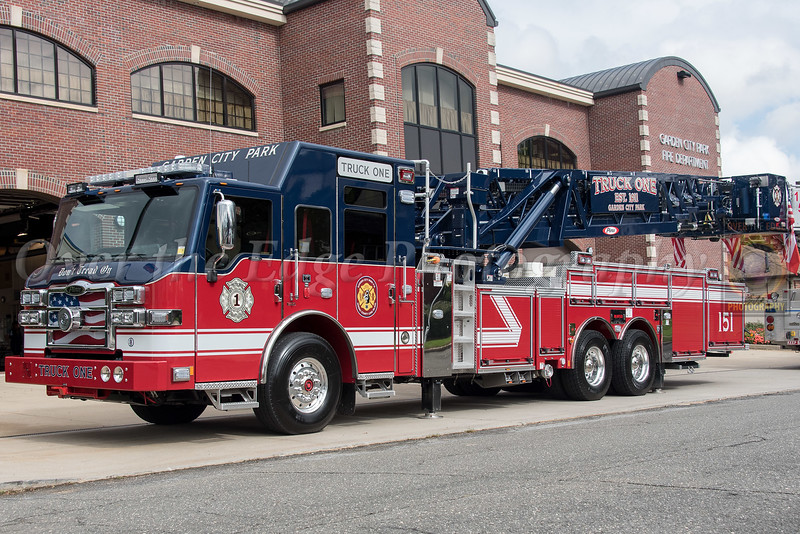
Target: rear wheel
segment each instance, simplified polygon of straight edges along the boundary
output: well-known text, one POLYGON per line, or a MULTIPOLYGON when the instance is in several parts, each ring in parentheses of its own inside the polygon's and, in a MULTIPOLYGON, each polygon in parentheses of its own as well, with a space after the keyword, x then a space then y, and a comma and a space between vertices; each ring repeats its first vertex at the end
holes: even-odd
POLYGON ((610 352, 609 346, 604 336, 595 331, 585 331, 580 337, 575 347, 574 368, 562 371, 562 384, 567 395, 571 399, 584 401, 601 399, 607 392, 611 383, 610 352))
POLYGON ((192 422, 202 414, 207 405, 192 404, 187 405, 130 405, 135 414, 145 421, 153 424, 164 425, 184 424, 192 422))
POLYGON ((258 386, 259 406, 254 411, 259 420, 267 427, 277 432, 288 434, 297 434, 317 432, 323 429, 334 417, 342 389, 341 370, 334 351, 326 341, 317 335, 306 333, 291 333, 278 342, 270 359, 267 372, 267 383, 258 386))
POLYGON ((612 384, 614 389, 618 394, 636 396, 645 394, 651 389, 654 378, 654 352, 652 342, 647 334, 639 330, 633 330, 626 333, 622 340, 615 344, 612 358, 613 362, 612 384))

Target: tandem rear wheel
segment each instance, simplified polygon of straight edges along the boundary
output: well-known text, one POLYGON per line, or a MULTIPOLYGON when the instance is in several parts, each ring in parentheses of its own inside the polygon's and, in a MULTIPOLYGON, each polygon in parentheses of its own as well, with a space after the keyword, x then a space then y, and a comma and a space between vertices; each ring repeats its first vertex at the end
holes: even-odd
POLYGON ((615 392, 622 395, 638 396, 647 393, 652 387, 654 379, 656 363, 654 359, 655 355, 651 339, 646 333, 640 330, 630 330, 615 344, 612 357, 613 364, 612 381, 612 387, 615 392))
POLYGON ((573 368, 561 371, 562 383, 565 392, 570 399, 584 401, 599 400, 606 394, 611 384, 611 355, 608 342, 603 335, 595 331, 584 331, 580 336, 575 347, 575 355, 573 368))
POLYGON ((288 334, 278 341, 268 363, 266 383, 258 386, 259 407, 254 408, 255 415, 268 429, 285 434, 299 434, 317 432, 323 429, 334 417, 342 391, 342 378, 339 362, 331 346, 321 337, 314 334, 300 332, 288 334))

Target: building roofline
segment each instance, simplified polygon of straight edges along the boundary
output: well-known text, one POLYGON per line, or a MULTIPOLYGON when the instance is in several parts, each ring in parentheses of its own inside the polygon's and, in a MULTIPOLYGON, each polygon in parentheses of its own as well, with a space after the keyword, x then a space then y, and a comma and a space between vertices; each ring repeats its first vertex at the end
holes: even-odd
POLYGON ((709 97, 716 112, 720 112, 720 107, 710 87, 700 72, 692 65, 684 59, 673 56, 667 56, 572 77, 560 80, 560 83, 566 84, 592 92, 596 98, 600 98, 635 91, 646 91, 648 83, 657 72, 667 66, 676 66, 686 71, 699 82, 709 97))
MULTIPOLYGON (((283 12, 287 14, 303 9, 324 1, 325 0, 278 0, 284 5, 283 12)), ((494 14, 486 0, 477 0, 485 14, 487 27, 498 27, 498 22, 494 14)))
POLYGON ((516 88, 521 90, 572 103, 587 107, 594 105, 594 96, 592 92, 523 71, 502 65, 498 65, 496 69, 498 84, 516 88))
POLYGON ((221 12, 264 23, 275 26, 283 26, 286 22, 286 18, 284 14, 284 8, 280 3, 267 0, 178 0, 178 1, 211 10, 221 12))

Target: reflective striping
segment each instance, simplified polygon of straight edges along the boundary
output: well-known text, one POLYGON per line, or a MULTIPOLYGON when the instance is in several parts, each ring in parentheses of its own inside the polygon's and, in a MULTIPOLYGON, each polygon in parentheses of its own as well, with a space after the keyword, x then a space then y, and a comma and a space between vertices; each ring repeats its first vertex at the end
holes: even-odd
POLYGON ((518 347, 522 331, 522 326, 513 310, 511 308, 506 298, 497 296, 491 295, 490 298, 506 327, 495 327, 483 328, 481 331, 480 340, 482 346, 505 347, 518 347))
POLYGON ((34 333, 29 331, 25 333, 24 340, 24 345, 25 351, 32 350, 44 350, 46 346, 46 333, 34 333))
POLYGON ((263 349, 266 344, 268 335, 265 331, 248 333, 237 330, 229 330, 224 333, 220 332, 212 334, 202 334, 198 335, 198 351, 202 352, 209 351, 226 351, 241 349, 263 349))
POLYGON ((168 332, 145 331, 139 330, 137 334, 117 334, 117 347, 121 349, 127 353, 132 350, 141 353, 185 352, 189 351, 194 353, 195 345, 195 338, 193 334, 175 334, 168 332))
POLYGON ((394 328, 388 328, 386 329, 366 331, 365 330, 355 331, 348 330, 353 345, 356 350, 367 348, 394 348, 394 328))

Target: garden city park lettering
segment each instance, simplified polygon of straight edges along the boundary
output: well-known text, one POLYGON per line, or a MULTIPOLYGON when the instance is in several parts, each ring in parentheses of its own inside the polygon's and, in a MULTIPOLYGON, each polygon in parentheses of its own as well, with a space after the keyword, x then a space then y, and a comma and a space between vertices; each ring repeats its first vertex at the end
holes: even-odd
MULTIPOLYGON (((709 146, 698 142, 669 135, 664 134, 660 134, 659 139, 662 145, 681 149, 690 152, 707 155, 709 154, 709 146)), ((701 169, 709 169, 709 160, 675 152, 664 149, 662 152, 662 160, 669 162, 701 169)))

